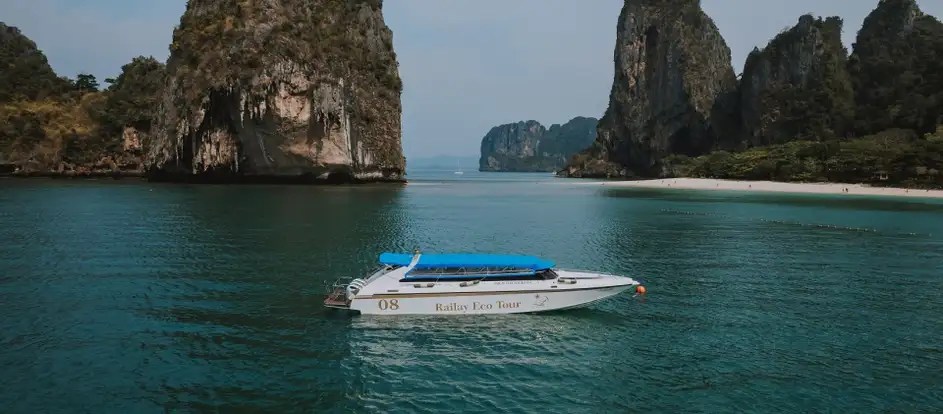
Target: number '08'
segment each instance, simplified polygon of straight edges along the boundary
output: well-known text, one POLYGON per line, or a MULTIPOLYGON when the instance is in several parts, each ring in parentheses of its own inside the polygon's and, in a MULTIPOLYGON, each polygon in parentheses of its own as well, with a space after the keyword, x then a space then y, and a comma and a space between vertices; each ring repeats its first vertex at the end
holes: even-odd
POLYGON ((381 310, 399 310, 399 304, 397 299, 385 300, 387 299, 382 299, 378 301, 378 308, 381 310))

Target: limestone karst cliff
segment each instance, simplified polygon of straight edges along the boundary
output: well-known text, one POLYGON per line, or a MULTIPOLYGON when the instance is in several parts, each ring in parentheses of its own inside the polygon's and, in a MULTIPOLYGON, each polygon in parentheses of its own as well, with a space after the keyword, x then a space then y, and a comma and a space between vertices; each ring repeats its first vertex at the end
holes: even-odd
POLYGON ((842 21, 837 17, 830 17, 825 20, 808 15, 802 15, 794 27, 777 35, 763 50, 756 49, 748 56, 740 82, 740 107, 742 123, 742 146, 747 147, 779 144, 800 139, 825 140, 844 136, 851 130, 854 116, 854 94, 847 68, 847 51, 841 41, 842 21))
POLYGON ((935 131, 937 126, 943 122, 943 23, 933 16, 927 15, 920 10, 915 0, 880 0, 877 6, 865 19, 857 35, 849 61, 849 68, 855 92, 856 114, 855 130, 859 134, 872 134, 891 128, 904 128, 926 133, 935 131))
POLYGON ((737 83, 730 61, 730 50, 711 19, 702 11, 698 0, 626 0, 618 19, 614 57, 615 75, 609 97, 609 106, 599 123, 598 136, 590 149, 575 156, 561 174, 580 177, 647 175, 655 174, 658 160, 669 154, 698 154, 708 150, 714 145, 721 130, 731 123, 731 108, 722 109, 724 116, 714 115, 735 97, 737 83))
POLYGON ((588 117, 575 117, 563 125, 554 124, 547 128, 533 120, 507 124, 494 127, 483 137, 481 144, 481 154, 479 162, 479 171, 523 172, 548 172, 555 171, 564 166, 567 160, 574 154, 588 147, 596 138, 597 119, 588 117))
POLYGON ((879 0, 859 31, 850 57, 840 39, 843 23, 840 17, 816 18, 805 14, 795 26, 775 36, 765 47, 756 49, 748 56, 740 81, 729 81, 729 55, 717 29, 700 10, 698 0, 626 0, 618 21, 614 80, 608 109, 599 124, 599 136, 589 149, 576 155, 558 175, 578 177, 702 177, 789 181, 838 181, 914 187, 943 187, 943 26, 938 19, 920 12, 916 0, 879 0))
POLYGON ((597 140, 589 150, 574 157, 561 175, 589 177, 604 176, 652 175, 656 173, 658 160, 669 154, 699 154, 712 149, 723 128, 729 128, 734 123, 731 112, 737 84, 731 64, 730 51, 712 20, 701 10, 699 0, 626 0, 618 19, 616 43, 614 53, 615 74, 608 108, 599 123, 597 140))
POLYGON ((384 24, 381 0, 191 0, 174 33, 158 118, 147 146, 148 175, 154 179, 228 181, 280 180, 380 181, 402 179, 405 165, 401 142, 401 82, 390 29, 384 24))

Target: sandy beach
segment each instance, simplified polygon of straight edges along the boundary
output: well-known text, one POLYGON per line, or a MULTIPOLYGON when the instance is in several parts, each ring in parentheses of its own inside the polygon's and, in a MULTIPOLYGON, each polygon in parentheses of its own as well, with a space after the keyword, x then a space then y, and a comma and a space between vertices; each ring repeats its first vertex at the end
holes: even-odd
POLYGON ((712 179, 686 178, 678 178, 674 179, 666 179, 627 181, 586 182, 590 185, 594 185, 618 187, 660 188, 682 189, 772 192, 821 194, 890 196, 934 198, 943 198, 943 190, 928 190, 876 187, 854 184, 826 183, 792 183, 765 181, 743 181, 712 179))

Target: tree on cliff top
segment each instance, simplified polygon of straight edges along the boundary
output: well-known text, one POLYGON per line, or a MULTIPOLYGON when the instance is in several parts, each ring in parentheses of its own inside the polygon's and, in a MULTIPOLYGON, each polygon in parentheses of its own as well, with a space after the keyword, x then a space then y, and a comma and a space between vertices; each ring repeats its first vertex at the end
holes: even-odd
POLYGON ((79 73, 74 83, 74 88, 82 93, 99 92, 99 85, 95 76, 91 74, 85 73, 79 73))
POLYGON ((122 72, 111 84, 106 91, 108 95, 107 102, 108 119, 103 122, 111 135, 120 135, 121 131, 126 125, 145 132, 150 130, 157 106, 157 96, 162 86, 166 72, 164 64, 151 57, 137 56, 129 63, 122 66, 122 72))

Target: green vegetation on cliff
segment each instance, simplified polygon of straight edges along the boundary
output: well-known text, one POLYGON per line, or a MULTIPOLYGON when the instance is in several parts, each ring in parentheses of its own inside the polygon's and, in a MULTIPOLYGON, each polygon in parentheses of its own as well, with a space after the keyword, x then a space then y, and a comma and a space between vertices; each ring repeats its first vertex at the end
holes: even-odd
POLYGON ((692 158, 681 155, 672 155, 663 160, 664 176, 731 179, 815 182, 839 182, 870 183, 874 185, 900 186, 924 188, 937 188, 943 186, 943 128, 935 133, 919 136, 910 130, 894 129, 850 140, 810 141, 806 140, 794 141, 783 144, 751 148, 741 152, 716 151, 708 155, 692 158))
POLYGON ((740 85, 742 130, 744 138, 740 148, 783 143, 796 140, 825 140, 843 137, 850 132, 854 116, 854 94, 847 70, 847 51, 841 42, 842 20, 836 17, 814 19, 812 15, 803 15, 794 27, 777 35, 763 50, 756 49, 747 57, 740 85))
POLYGON ((0 163, 13 164, 23 173, 82 173, 140 169, 140 143, 128 137, 127 127, 146 129, 153 115, 153 103, 164 66, 152 58, 139 57, 124 67, 122 73, 110 87, 101 92, 93 74, 79 74, 75 80, 57 76, 38 47, 16 28, 0 23, 0 67, 11 68, 0 73, 0 163))
POLYGON ((402 92, 402 83, 396 68, 391 35, 377 36, 369 30, 390 30, 370 27, 359 21, 375 17, 366 15, 381 8, 382 0, 343 0, 287 1, 278 9, 264 2, 250 2, 239 0, 214 0, 210 1, 192 1, 176 29, 170 49, 176 74, 187 83, 185 89, 194 94, 188 98, 198 99, 200 92, 208 88, 221 87, 251 81, 272 59, 272 51, 286 52, 286 61, 303 56, 325 73, 357 72, 370 73, 385 88, 377 93, 402 92), (369 53, 380 48, 388 50, 388 54, 369 53), (233 53, 234 47, 240 53, 233 53))
POLYGON ((69 91, 71 84, 67 79, 59 78, 50 67, 44 54, 38 50, 34 42, 22 34, 18 28, 9 26, 0 21, 0 66, 4 70, 0 70, 0 103, 40 100, 59 96, 69 91))
POLYGON ((127 126, 141 132, 150 131, 157 106, 157 97, 164 81, 165 71, 164 65, 152 57, 138 56, 121 68, 123 72, 115 79, 109 79, 111 85, 106 89, 107 97, 106 104, 108 109, 107 116, 104 120, 108 135, 120 135, 127 126))
POLYGON ((883 0, 879 6, 866 18, 857 36, 849 62, 849 68, 855 91, 857 110, 855 129, 857 134, 871 134, 891 128, 911 129, 920 133, 934 132, 943 121, 943 25, 937 18, 921 13, 914 0, 883 0))

